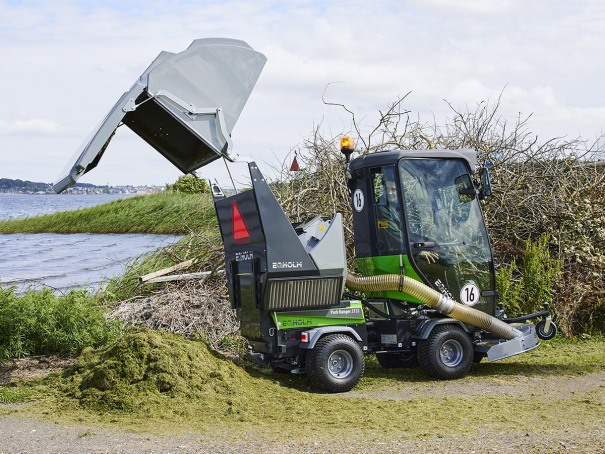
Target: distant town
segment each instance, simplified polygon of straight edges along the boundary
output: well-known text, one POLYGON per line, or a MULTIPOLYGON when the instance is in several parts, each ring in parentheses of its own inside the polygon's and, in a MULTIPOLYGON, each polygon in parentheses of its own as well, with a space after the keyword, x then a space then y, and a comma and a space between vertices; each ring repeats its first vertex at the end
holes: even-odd
MULTIPOLYGON (((110 186, 106 185, 102 186, 86 183, 78 183, 67 189, 63 194, 134 194, 140 195, 156 193, 163 191, 166 187, 158 186, 134 186, 128 185, 110 186)), ((54 194, 51 185, 47 183, 33 182, 26 180, 0 178, 0 193, 17 194, 30 194, 35 195, 54 194)))

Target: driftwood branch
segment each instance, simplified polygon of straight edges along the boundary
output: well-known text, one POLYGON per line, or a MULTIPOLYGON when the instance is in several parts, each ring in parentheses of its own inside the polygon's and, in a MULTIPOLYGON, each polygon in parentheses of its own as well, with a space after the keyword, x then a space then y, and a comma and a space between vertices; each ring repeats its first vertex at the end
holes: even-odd
POLYGON ((601 167, 605 166, 605 161, 600 161, 596 162, 593 162, 581 164, 578 165, 578 167, 583 168, 590 168, 601 167))
MULTIPOLYGON (((139 282, 143 283, 151 281, 151 280, 170 273, 175 271, 187 268, 191 266, 195 263, 196 259, 191 259, 178 264, 171 267, 156 271, 152 273, 139 277, 139 282)), ((160 280, 156 282, 161 282, 160 280)))
MULTIPOLYGON (((182 274, 177 275, 163 276, 147 279, 144 283, 150 284, 154 283, 175 281, 182 280, 188 280, 205 279, 212 275, 214 271, 204 271, 206 272, 201 272, 182 274)), ((221 275, 225 274, 224 270, 219 270, 214 274, 221 275)))

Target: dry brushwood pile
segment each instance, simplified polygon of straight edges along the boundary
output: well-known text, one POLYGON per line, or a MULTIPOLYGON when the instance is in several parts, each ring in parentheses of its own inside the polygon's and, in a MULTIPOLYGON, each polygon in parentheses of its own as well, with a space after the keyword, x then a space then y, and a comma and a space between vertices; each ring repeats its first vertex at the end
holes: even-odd
POLYGON ((235 317, 235 311, 231 309, 226 290, 224 278, 218 276, 211 279, 194 281, 186 281, 176 284, 168 284, 161 289, 145 296, 134 297, 115 306, 111 311, 107 313, 106 317, 123 321, 126 326, 142 327, 174 333, 178 333, 190 338, 202 337, 208 341, 211 347, 217 350, 237 354, 238 347, 239 325, 235 317))
MULTIPOLYGON (((452 107, 453 116, 441 125, 414 120, 403 107, 404 97, 391 104, 385 112, 380 112, 379 124, 369 130, 363 130, 356 122, 354 114, 343 106, 352 115, 356 152, 352 157, 396 149, 448 149, 471 148, 477 151, 479 168, 488 164, 493 179, 494 195, 482 203, 494 250, 496 267, 508 266, 514 258, 518 266, 512 279, 520 279, 526 239, 537 241, 543 233, 549 237, 548 247, 552 258, 563 262, 561 277, 551 285, 554 290, 551 295, 559 326, 566 336, 605 330, 605 283, 603 270, 605 265, 605 168, 597 164, 603 156, 602 142, 598 140, 591 144, 581 139, 568 140, 561 138, 541 141, 528 130, 528 118, 518 118, 512 125, 498 116, 499 99, 495 104, 482 103, 473 111, 458 111, 452 107)), ((339 150, 340 135, 336 137, 324 137, 319 126, 295 151, 301 172, 289 172, 292 153, 273 168, 276 178, 273 188, 278 199, 293 222, 300 222, 318 214, 328 218, 335 212, 343 212, 349 264, 354 267, 354 250, 350 198, 344 174, 344 159, 339 150)), ((542 302, 529 302, 523 309, 539 307, 542 302)))
MULTIPOLYGON (((155 253, 141 257, 126 265, 123 275, 111 281, 101 296, 109 310, 105 315, 108 319, 117 319, 123 321, 126 327, 141 327, 181 334, 189 338, 202 337, 215 349, 231 355, 237 355, 243 342, 239 336, 239 324, 229 302, 225 277, 216 274, 219 269, 224 268, 224 255, 222 247, 217 238, 218 232, 196 231, 188 229, 188 235, 176 244, 159 249, 155 253), (140 283, 139 278, 153 271, 169 268, 190 260, 191 265, 184 269, 177 269, 176 274, 203 272, 209 272, 212 274, 193 280, 184 280, 162 283, 140 283)), ((205 209, 214 209, 210 203, 205 209)))
MULTIPOLYGON (((599 165, 603 151, 600 140, 590 144, 586 140, 557 138, 541 141, 528 130, 528 118, 518 118, 511 124, 498 116, 499 99, 495 104, 482 103, 473 111, 458 111, 451 106, 453 115, 441 125, 414 120, 409 111, 403 108, 405 96, 390 105, 380 116, 377 126, 363 131, 352 114, 356 152, 352 157, 396 149, 448 149, 471 148, 476 150, 480 167, 489 166, 493 181, 494 194, 482 203, 494 250, 496 268, 508 267, 514 261, 515 267, 511 274, 513 284, 523 277, 525 244, 528 239, 538 241, 544 234, 548 239, 547 252, 552 260, 563 265, 558 278, 549 287, 544 298, 552 302, 560 330, 567 336, 605 331, 605 282, 603 270, 605 266, 605 204, 605 168, 599 165)), ((292 222, 301 222, 318 215, 329 218, 335 213, 343 213, 349 267, 355 268, 352 217, 349 192, 344 173, 344 157, 338 152, 341 135, 325 137, 318 126, 304 142, 294 149, 301 171, 291 172, 292 153, 271 167, 274 193, 292 222)), ((159 284, 142 287, 146 297, 130 299, 114 309, 109 316, 124 320, 130 325, 164 329, 191 336, 202 334, 214 344, 237 333, 238 324, 228 304, 224 277, 217 276, 208 282, 159 284)), ((215 271, 223 267, 223 252, 217 236, 212 237, 191 230, 185 240, 128 269, 124 278, 113 285, 117 300, 126 300, 138 293, 131 293, 135 283, 142 274, 195 258, 195 264, 187 271, 215 271)), ((539 307, 543 301, 527 301, 519 310, 527 312, 539 307)))

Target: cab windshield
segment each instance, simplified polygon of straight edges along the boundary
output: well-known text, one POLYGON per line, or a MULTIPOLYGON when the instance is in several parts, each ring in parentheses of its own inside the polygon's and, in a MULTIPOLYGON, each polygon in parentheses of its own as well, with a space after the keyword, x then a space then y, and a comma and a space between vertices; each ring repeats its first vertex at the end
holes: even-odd
POLYGON ((458 301, 489 313, 493 312, 493 298, 481 297, 481 292, 494 290, 493 261, 482 214, 469 173, 463 161, 454 159, 402 159, 399 163, 399 173, 402 189, 405 220, 408 235, 410 258, 428 281, 439 291, 458 301))

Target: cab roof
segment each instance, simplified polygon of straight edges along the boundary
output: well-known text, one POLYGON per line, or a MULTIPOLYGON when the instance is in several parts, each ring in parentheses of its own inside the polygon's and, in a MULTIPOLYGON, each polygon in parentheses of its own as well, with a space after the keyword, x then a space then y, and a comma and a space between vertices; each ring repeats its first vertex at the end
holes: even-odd
POLYGON ((459 149, 455 150, 439 149, 429 149, 425 150, 393 150, 368 154, 360 156, 352 160, 350 164, 351 172, 363 168, 395 164, 402 158, 418 158, 441 159, 463 159, 467 161, 471 169, 471 173, 475 173, 477 165, 476 151, 472 149, 459 149))

